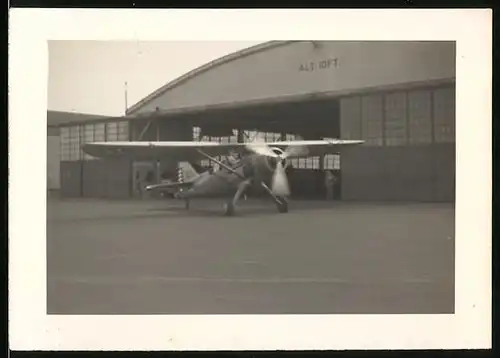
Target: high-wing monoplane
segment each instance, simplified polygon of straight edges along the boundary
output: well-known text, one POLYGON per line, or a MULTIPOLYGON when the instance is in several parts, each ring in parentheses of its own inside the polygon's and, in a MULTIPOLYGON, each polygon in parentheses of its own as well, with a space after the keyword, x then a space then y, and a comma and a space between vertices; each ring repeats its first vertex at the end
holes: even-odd
POLYGON ((87 143, 83 145, 83 151, 92 156, 101 158, 112 157, 126 157, 132 160, 157 160, 167 157, 177 162, 195 163, 201 159, 207 159, 218 165, 219 169, 200 173, 195 173, 188 178, 174 182, 162 183, 149 186, 146 190, 175 189, 175 197, 184 200, 187 210, 190 206, 190 199, 218 195, 225 197, 224 214, 230 216, 235 213, 235 207, 238 201, 252 183, 260 186, 270 195, 280 213, 288 213, 288 199, 290 195, 290 190, 287 176, 285 170, 292 158, 311 156, 317 156, 330 153, 340 153, 342 147, 362 144, 363 140, 345 140, 335 139, 265 142, 259 137, 248 143, 226 143, 195 141, 165 141, 147 142, 143 141, 127 142, 101 142, 87 143), (216 156, 228 156, 228 160, 220 161, 216 156))

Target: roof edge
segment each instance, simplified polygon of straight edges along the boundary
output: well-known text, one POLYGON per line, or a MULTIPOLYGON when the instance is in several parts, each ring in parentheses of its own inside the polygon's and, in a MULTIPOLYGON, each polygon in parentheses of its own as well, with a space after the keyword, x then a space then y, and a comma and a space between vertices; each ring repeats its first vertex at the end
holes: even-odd
POLYGON ((47 109, 47 113, 54 113, 68 115, 74 115, 91 117, 98 118, 104 118, 109 116, 96 114, 81 112, 64 111, 58 110, 53 110, 47 109))
POLYGON ((166 84, 142 99, 127 109, 126 114, 129 115, 133 114, 143 106, 166 92, 180 85, 186 81, 202 73, 224 64, 240 58, 266 50, 300 41, 268 41, 228 54, 198 67, 171 81, 166 84))
POLYGON ((47 127, 58 127, 62 125, 69 125, 73 123, 84 123, 89 122, 102 121, 111 116, 77 112, 64 111, 56 110, 51 110, 47 109, 47 127))

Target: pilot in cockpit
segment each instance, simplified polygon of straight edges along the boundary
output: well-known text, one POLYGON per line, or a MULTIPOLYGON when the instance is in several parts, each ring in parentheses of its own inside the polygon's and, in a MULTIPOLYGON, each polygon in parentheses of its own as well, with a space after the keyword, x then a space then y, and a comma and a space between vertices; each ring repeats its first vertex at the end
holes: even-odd
POLYGON ((240 154, 236 151, 231 151, 227 157, 227 160, 230 165, 234 165, 237 164, 240 159, 240 154))

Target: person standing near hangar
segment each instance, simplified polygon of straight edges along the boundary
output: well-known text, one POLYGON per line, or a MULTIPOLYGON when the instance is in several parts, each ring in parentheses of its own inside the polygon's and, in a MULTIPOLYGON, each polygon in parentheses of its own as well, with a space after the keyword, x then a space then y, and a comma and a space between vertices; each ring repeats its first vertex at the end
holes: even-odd
POLYGON ((336 178, 332 170, 327 170, 325 173, 325 181, 326 195, 326 199, 331 202, 334 198, 334 187, 336 182, 336 178))

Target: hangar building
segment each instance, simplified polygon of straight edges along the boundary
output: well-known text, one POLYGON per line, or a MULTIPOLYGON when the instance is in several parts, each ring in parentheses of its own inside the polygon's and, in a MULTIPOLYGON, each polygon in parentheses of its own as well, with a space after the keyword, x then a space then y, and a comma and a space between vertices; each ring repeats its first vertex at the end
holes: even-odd
POLYGON ((339 41, 271 41, 231 54, 204 65, 165 85, 130 108, 126 116, 119 118, 99 118, 60 125, 60 178, 62 195, 72 197, 130 198, 136 195, 136 179, 151 171, 155 173, 153 181, 159 181, 163 173, 171 173, 173 164, 164 157, 159 163, 132 163, 125 159, 100 160, 82 153, 80 145, 85 142, 127 140, 209 140, 233 142, 250 140, 256 132, 264 133, 267 140, 336 138, 365 140, 364 144, 340 154, 292 160, 289 175, 293 197, 319 198, 324 196, 324 170, 334 170, 337 174, 337 199, 369 201, 432 201, 453 202, 455 197, 455 42, 339 41))

